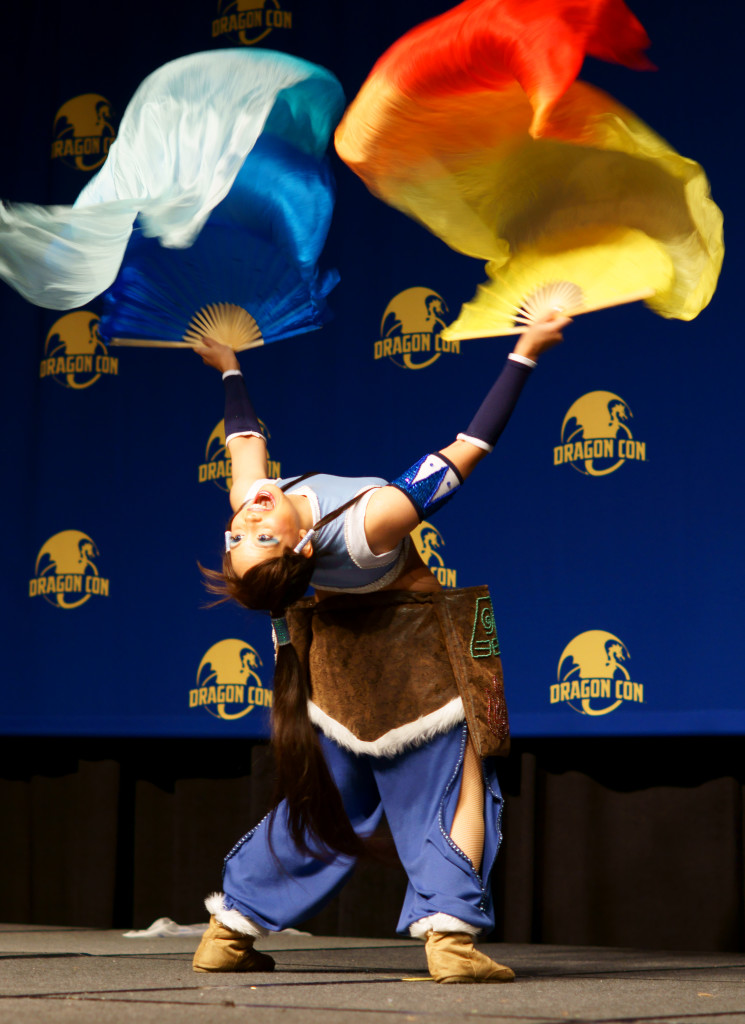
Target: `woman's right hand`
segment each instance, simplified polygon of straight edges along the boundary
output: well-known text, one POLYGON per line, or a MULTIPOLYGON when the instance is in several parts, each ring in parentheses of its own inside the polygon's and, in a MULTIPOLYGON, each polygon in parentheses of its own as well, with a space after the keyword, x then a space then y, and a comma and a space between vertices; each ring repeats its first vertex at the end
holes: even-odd
POLYGON ((563 331, 572 321, 559 310, 555 310, 534 322, 523 332, 513 350, 516 354, 523 355, 536 361, 542 353, 562 342, 563 338, 563 331))
POLYGON ((211 338, 203 336, 200 342, 194 345, 195 352, 202 358, 204 363, 218 370, 223 374, 226 370, 235 369, 241 370, 235 351, 230 347, 218 342, 211 338))

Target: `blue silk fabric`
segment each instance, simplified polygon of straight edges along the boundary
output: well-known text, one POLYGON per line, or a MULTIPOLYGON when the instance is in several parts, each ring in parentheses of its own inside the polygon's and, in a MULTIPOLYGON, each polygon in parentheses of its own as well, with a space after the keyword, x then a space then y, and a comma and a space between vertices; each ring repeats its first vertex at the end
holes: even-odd
POLYGON ((216 207, 190 248, 165 249, 156 238, 146 237, 137 223, 126 250, 119 276, 105 295, 100 331, 105 340, 117 337, 180 341, 193 314, 208 303, 232 303, 248 310, 257 322, 265 343, 318 328, 331 317, 325 299, 340 278, 336 270, 321 271, 316 267, 331 221, 336 191, 327 160, 310 155, 281 139, 264 132, 247 157, 227 197, 216 207))
POLYGON ((265 342, 318 328, 329 318, 325 299, 339 277, 316 269, 333 213, 335 187, 324 153, 344 106, 344 92, 333 74, 315 64, 276 51, 229 49, 183 56, 158 68, 141 83, 124 112, 117 136, 102 167, 81 191, 74 206, 0 205, 0 277, 31 302, 50 309, 73 309, 105 293, 101 336, 148 340, 180 341, 194 313, 206 304, 229 303, 246 308, 258 323, 265 342))

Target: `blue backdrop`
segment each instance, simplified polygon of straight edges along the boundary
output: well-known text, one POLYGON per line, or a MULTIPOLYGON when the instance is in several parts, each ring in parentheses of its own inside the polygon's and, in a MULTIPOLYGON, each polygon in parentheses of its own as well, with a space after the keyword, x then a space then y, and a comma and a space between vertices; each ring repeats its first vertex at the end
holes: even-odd
MULTIPOLYGON (((741 133, 733 124, 739 38, 724 0, 706 5, 643 0, 631 5, 651 35, 655 73, 638 73, 588 60, 582 75, 633 109, 677 149, 705 165, 727 226, 728 257, 713 304, 692 324, 664 320, 637 306, 579 317, 563 347, 542 359, 495 454, 480 468, 459 497, 416 534, 421 553, 447 586, 489 583, 496 610, 514 735, 576 736, 745 732, 745 688, 739 663, 743 588, 741 383, 745 367, 739 310, 741 133)), ((228 511, 220 378, 191 353, 105 348, 96 335, 97 305, 65 315, 34 309, 4 287, 0 299, 5 356, 2 380, 4 514, 2 732, 33 735, 259 736, 267 733, 273 656, 266 619, 226 605, 208 610, 196 563, 217 565, 228 511)), ((482 279, 483 270, 371 196, 333 156, 339 197, 326 258, 343 276, 331 299, 336 319, 323 330, 245 354, 244 372, 267 431, 271 459, 284 475, 309 470, 390 477, 464 428, 510 349, 506 339, 469 341, 448 352, 437 336, 482 279)), ((15 5, 1 41, 5 125, 0 196, 17 201, 70 203, 100 163, 130 95, 144 75, 180 54, 223 46, 262 45, 302 56, 334 71, 351 100, 375 59, 408 28, 449 6, 433 1, 346 0, 203 0, 190 4, 133 2, 114 15, 89 2, 62 5, 48 1, 15 5)))

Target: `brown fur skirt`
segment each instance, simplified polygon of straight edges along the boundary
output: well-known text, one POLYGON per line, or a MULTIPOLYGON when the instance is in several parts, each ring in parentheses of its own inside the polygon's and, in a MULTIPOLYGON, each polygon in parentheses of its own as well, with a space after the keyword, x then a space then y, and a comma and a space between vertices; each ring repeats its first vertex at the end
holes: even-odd
POLYGON ((319 601, 304 599, 286 612, 291 638, 309 679, 311 691, 310 717, 327 736, 356 752, 388 757, 417 745, 465 720, 479 757, 508 753, 509 726, 496 628, 491 600, 486 586, 428 592, 385 590, 363 595, 345 594, 319 601))

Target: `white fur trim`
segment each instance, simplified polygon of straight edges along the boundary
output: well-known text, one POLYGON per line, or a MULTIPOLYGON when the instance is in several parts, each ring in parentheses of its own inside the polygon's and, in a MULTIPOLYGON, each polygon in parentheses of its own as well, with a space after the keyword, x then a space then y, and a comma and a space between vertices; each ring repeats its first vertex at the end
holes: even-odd
POLYGON ((309 716, 313 724, 338 745, 357 754, 364 754, 376 757, 394 757, 406 749, 424 744, 435 736, 448 731, 463 721, 465 717, 461 697, 456 697, 442 707, 413 721, 392 729, 373 741, 363 741, 356 736, 346 727, 332 718, 311 701, 308 702, 309 716))
POLYGON ((268 935, 270 931, 233 909, 225 908, 224 897, 223 893, 214 893, 205 899, 205 906, 209 913, 228 929, 243 935, 248 935, 257 938, 268 935))
POLYGON ((442 913, 437 913, 414 922, 409 926, 409 931, 412 938, 426 939, 428 933, 432 931, 440 933, 466 933, 476 938, 480 933, 481 929, 465 922, 450 915, 442 913))

